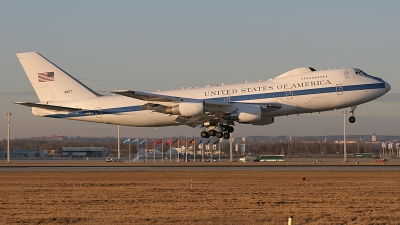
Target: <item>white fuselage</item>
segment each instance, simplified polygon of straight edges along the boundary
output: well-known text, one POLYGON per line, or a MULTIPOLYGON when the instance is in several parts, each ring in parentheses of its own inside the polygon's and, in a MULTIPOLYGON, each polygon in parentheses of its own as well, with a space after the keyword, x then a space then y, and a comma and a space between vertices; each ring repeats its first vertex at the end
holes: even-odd
MULTIPOLYGON (((278 110, 267 112, 262 116, 273 117, 287 115, 325 111, 359 105, 377 98, 386 93, 391 86, 381 79, 361 73, 356 69, 335 69, 317 71, 274 78, 267 81, 226 85, 157 92, 157 94, 195 99, 210 100, 229 102, 264 104, 273 102, 280 103, 282 107, 278 110)), ((67 112, 63 113, 37 108, 31 108, 34 115, 102 123, 106 123, 141 127, 181 125, 175 121, 178 116, 147 110, 140 108, 148 102, 128 97, 119 96, 103 96, 63 102, 52 102, 52 104, 85 109, 77 112, 67 112)))

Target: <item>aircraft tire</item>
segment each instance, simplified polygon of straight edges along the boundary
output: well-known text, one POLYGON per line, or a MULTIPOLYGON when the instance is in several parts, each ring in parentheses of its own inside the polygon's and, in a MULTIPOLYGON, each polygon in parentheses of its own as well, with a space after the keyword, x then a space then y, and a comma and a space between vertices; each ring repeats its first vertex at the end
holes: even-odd
POLYGON ((223 130, 223 132, 227 130, 228 128, 228 126, 226 125, 221 125, 220 128, 222 132, 223 130))
POLYGON ((214 130, 209 130, 209 133, 208 131, 209 136, 216 136, 216 133, 218 133, 214 130))
POLYGON ((355 117, 351 116, 350 118, 349 116, 349 121, 350 123, 354 123, 356 121, 355 117))
POLYGON ((217 138, 222 138, 223 137, 223 133, 221 132, 217 132, 216 135, 217 138))
POLYGON ((227 129, 228 133, 232 133, 234 130, 235 129, 231 126, 228 126, 227 129))
POLYGON ((230 138, 230 134, 228 133, 224 133, 223 136, 224 139, 229 139, 230 138))
POLYGON ((209 133, 205 131, 202 131, 200 135, 202 138, 209 138, 209 133))

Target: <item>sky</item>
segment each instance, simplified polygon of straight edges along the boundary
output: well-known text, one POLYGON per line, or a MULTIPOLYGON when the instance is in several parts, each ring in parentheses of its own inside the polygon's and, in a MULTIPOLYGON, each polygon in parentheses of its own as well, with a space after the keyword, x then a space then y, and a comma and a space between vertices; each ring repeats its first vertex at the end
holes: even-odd
MULTIPOLYGON (((0 95, 0 138, 7 139, 7 112, 11 112, 11 138, 27 138, 60 134, 68 136, 105 137, 117 135, 117 126, 37 117, 32 115, 29 108, 11 103, 17 101, 39 101, 34 92, 15 54, 21 52, 37 51, 95 91, 104 91, 125 89, 143 91, 167 90, 198 86, 239 83, 247 81, 267 80, 295 68, 309 66, 318 70, 331 68, 356 67, 372 75, 380 77, 392 86, 391 91, 381 98, 359 106, 356 111, 357 123, 347 125, 347 134, 400 135, 400 90, 399 86, 400 38, 400 12, 400 1, 341 1, 187 1, 42 1, 17 0, 13 1, 0 1, 0 66, 1 70, 0 95)), ((290 135, 298 136, 319 135, 339 135, 343 133, 343 110, 338 110, 317 114, 306 114, 275 118, 275 124, 264 126, 237 125, 233 136, 267 136, 290 135)), ((198 136, 202 130, 185 126, 156 128, 121 127, 121 137, 143 137, 198 136)))

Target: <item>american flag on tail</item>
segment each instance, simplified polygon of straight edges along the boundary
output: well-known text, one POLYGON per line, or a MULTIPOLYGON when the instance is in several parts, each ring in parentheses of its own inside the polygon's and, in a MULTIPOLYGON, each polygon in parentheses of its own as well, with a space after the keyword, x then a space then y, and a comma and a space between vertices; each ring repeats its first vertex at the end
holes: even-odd
POLYGON ((55 72, 40 72, 42 73, 38 73, 38 80, 39 82, 43 82, 54 81, 55 80, 54 73, 55 72))

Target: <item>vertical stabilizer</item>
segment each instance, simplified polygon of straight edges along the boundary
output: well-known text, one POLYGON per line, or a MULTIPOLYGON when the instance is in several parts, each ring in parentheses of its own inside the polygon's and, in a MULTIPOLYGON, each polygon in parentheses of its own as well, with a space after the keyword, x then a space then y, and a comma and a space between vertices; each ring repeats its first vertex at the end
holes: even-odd
POLYGON ((30 52, 26 53, 18 53, 17 56, 35 91, 41 103, 42 102, 62 101, 79 99, 100 96, 98 94, 80 82, 57 66, 38 53, 36 52, 30 52))

